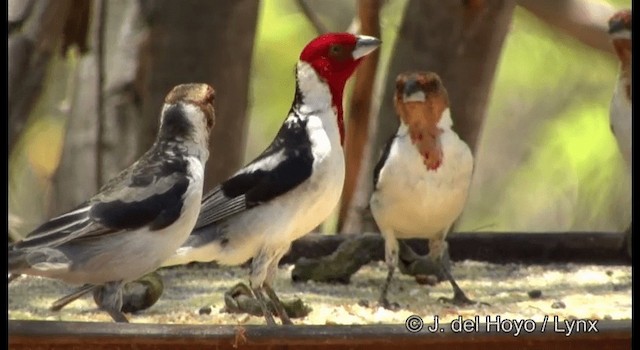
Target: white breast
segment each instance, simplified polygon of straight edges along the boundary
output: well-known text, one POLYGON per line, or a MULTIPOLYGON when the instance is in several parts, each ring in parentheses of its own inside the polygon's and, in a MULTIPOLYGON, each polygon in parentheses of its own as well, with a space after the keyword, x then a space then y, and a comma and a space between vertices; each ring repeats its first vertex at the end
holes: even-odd
POLYGON ((412 143, 407 133, 397 135, 385 165, 380 173, 377 188, 370 201, 372 212, 379 227, 394 230, 398 238, 430 238, 449 228, 461 213, 466 201, 472 173, 473 159, 468 147, 451 129, 446 129, 441 136, 443 156, 442 165, 436 170, 428 171, 417 149, 412 143))
POLYGON ((323 119, 317 116, 310 116, 307 126, 312 145, 312 151, 314 158, 313 169, 311 177, 291 191, 269 202, 249 210, 226 221, 224 229, 234 236, 223 249, 218 245, 207 247, 207 257, 225 265, 234 265, 241 264, 257 254, 261 248, 268 247, 273 251, 286 251, 292 241, 308 233, 320 224, 329 216, 336 206, 340 197, 344 180, 344 160, 338 131, 329 131, 333 129, 322 123, 323 119))
POLYGON ((342 191, 345 174, 345 168, 343 152, 340 142, 340 136, 335 119, 335 113, 327 113, 331 115, 323 117, 313 116, 308 117, 307 130, 310 137, 314 159, 312 176, 304 183, 291 193, 293 207, 297 201, 300 207, 299 216, 293 223, 291 239, 295 240, 308 232, 323 222, 331 213, 337 205, 342 191), (326 123, 330 118, 334 118, 332 122, 326 123))

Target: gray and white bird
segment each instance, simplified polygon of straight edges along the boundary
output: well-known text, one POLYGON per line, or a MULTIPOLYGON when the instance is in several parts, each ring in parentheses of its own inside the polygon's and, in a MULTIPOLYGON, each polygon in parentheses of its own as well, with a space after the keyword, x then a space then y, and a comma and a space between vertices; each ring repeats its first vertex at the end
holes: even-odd
POLYGON ((390 308, 387 293, 394 271, 398 263, 399 247, 398 239, 424 238, 429 240, 429 257, 439 272, 448 279, 454 290, 454 299, 442 299, 457 303, 472 303, 461 290, 448 270, 442 263, 442 258, 447 246, 445 239, 450 228, 465 207, 473 169, 473 157, 469 148, 452 129, 452 120, 450 115, 448 95, 438 75, 431 72, 412 72, 399 75, 396 80, 394 104, 401 123, 398 130, 386 145, 382 155, 374 170, 374 188, 370 201, 371 211, 385 241, 385 258, 388 269, 388 274, 382 289, 379 301, 382 306, 390 308))
POLYGON ((617 11, 609 21, 609 32, 612 42, 614 48, 620 63, 617 81, 610 107, 610 121, 611 129, 617 141, 621 154, 631 170, 632 152, 632 37, 632 14, 630 9, 617 11))
POLYGON ((185 84, 174 87, 165 98, 157 138, 152 146, 142 157, 103 186, 98 193, 74 209, 43 224, 19 241, 9 247, 9 272, 53 278, 72 284, 86 284, 80 290, 104 285, 102 306, 116 322, 129 322, 122 312, 122 285, 158 268, 187 238, 196 224, 201 205, 203 189, 204 166, 209 156, 209 135, 215 121, 214 106, 214 90, 207 84, 185 84))
POLYGON ((165 266, 189 263, 194 261, 203 262, 215 261, 223 265, 240 265, 251 259, 250 286, 261 307, 267 323, 276 324, 266 304, 264 291, 272 301, 283 324, 292 323, 272 287, 279 261, 289 249, 292 241, 306 234, 325 220, 335 208, 342 191, 345 169, 342 144, 344 135, 342 98, 345 84, 363 58, 379 46, 381 40, 371 37, 346 33, 328 33, 315 38, 303 50, 295 69, 296 87, 292 106, 281 128, 273 141, 258 157, 205 195, 195 230, 174 256, 165 261, 165 266))

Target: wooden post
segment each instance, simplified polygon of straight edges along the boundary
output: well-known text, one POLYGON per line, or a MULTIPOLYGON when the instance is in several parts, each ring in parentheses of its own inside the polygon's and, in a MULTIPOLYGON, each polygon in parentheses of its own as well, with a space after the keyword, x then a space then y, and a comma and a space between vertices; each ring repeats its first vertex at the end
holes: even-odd
MULTIPOLYGON (((349 110, 346 129, 345 154, 346 175, 341 199, 338 223, 338 232, 356 232, 353 229, 345 226, 349 211, 353 208, 352 201, 362 167, 366 143, 368 139, 369 123, 371 117, 372 97, 380 53, 379 49, 368 56, 362 63, 355 75, 353 92, 349 104, 349 110)), ((359 0, 358 5, 358 13, 360 20, 361 34, 381 38, 379 15, 381 4, 379 0, 359 0)))
POLYGON ((177 84, 192 82, 209 83, 216 91, 216 123, 211 136, 210 157, 205 170, 205 191, 232 174, 243 164, 249 79, 259 2, 251 0, 225 1, 190 0, 186 1, 154 0, 143 2, 144 12, 150 30, 145 49, 142 80, 143 101, 139 148, 144 151, 153 143, 157 130, 163 100, 167 92, 177 84))

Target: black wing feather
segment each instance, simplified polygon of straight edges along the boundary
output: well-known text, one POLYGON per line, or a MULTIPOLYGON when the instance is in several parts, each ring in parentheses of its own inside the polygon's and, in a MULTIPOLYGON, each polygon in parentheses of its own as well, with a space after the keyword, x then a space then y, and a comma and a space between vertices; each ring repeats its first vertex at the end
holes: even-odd
POLYGON ((50 220, 33 231, 23 240, 15 244, 14 248, 32 248, 48 246, 54 247, 76 239, 90 238, 125 230, 137 229, 145 225, 150 225, 150 229, 155 230, 167 227, 179 217, 183 203, 182 197, 187 190, 189 184, 187 160, 181 157, 174 157, 168 161, 165 153, 170 150, 174 155, 184 153, 178 144, 158 144, 154 145, 140 160, 108 182, 97 195, 73 210, 50 220))
POLYGON ((395 139, 395 135, 392 135, 386 143, 382 153, 374 169, 373 176, 373 184, 375 190, 377 187, 378 182, 380 173, 389 155, 391 147, 395 139))
POLYGON ((311 145, 306 128, 306 122, 297 117, 283 125, 272 143, 262 154, 233 176, 215 188, 204 197, 202 206, 196 229, 224 219, 269 201, 292 190, 305 181, 311 176, 314 158, 311 149, 311 145), (281 160, 276 164, 270 163, 266 169, 252 169, 256 164, 281 153, 281 160))
POLYGON ((295 150, 291 152, 285 152, 285 159, 274 168, 267 171, 260 170, 247 174, 240 174, 226 181, 222 185, 222 191, 226 194, 244 195, 247 209, 265 202, 267 202, 291 190, 311 176, 313 159, 310 149, 305 150, 295 150), (237 191, 241 188, 242 192, 237 191))
POLYGON ((92 205, 89 216, 93 221, 114 230, 133 230, 149 224, 151 230, 158 230, 168 226, 178 219, 183 205, 183 197, 187 190, 190 182, 188 175, 188 161, 183 157, 174 157, 168 158, 165 153, 170 150, 173 154, 180 154, 184 152, 178 144, 159 144, 157 148, 152 148, 131 171, 125 178, 125 186, 112 186, 105 188, 101 195, 94 197, 100 199, 92 205))
POLYGON ((58 229, 61 227, 68 226, 78 222, 80 220, 85 219, 87 215, 88 209, 83 211, 79 211, 81 209, 87 206, 88 202, 85 202, 65 214, 55 217, 44 223, 32 231, 28 236, 33 236, 49 231, 58 229), (70 214, 78 210, 79 212, 74 214, 70 214))
POLYGON ((22 240, 15 243, 12 247, 19 248, 24 248, 42 246, 54 246, 67 240, 71 233, 86 229, 91 223, 88 217, 88 201, 80 206, 69 212, 51 219, 38 227, 31 232, 22 240), (87 207, 87 209, 74 214, 69 214, 79 210, 81 207, 87 207))
POLYGON ((180 215, 183 204, 182 198, 187 190, 189 183, 189 179, 185 177, 180 177, 170 189, 163 193, 155 194, 139 201, 126 202, 121 200, 117 200, 106 202, 100 202, 93 205, 90 211, 90 217, 96 222, 116 230, 125 230, 136 229, 149 224, 151 230, 158 230, 166 227, 173 223, 180 215))

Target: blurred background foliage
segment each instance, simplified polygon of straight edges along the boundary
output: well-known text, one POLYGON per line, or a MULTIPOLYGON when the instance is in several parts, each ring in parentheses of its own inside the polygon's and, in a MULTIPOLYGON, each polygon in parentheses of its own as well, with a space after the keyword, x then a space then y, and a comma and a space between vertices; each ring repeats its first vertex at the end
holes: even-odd
MULTIPOLYGON (((477 153, 474 180, 468 204, 458 226, 458 231, 559 231, 580 230, 623 231, 631 220, 631 182, 609 128, 608 110, 617 72, 616 57, 597 51, 555 31, 522 9, 517 7, 502 53, 477 153)), ((271 141, 289 109, 294 90, 293 71, 300 49, 317 33, 293 0, 261 0, 254 51, 249 100, 249 119, 245 159, 251 160, 271 141)), ((56 55, 44 85, 43 94, 33 112, 25 132, 10 159, 9 188, 10 219, 10 225, 18 224, 16 231, 26 233, 47 217, 51 180, 59 161, 68 107, 68 92, 73 83, 69 73, 77 62, 77 54, 72 50, 66 58, 56 55)), ((379 71, 385 73, 406 0, 388 0, 381 9, 382 44, 379 71)), ((630 7, 630 0, 608 0, 615 8, 630 7)), ((335 232, 334 225, 325 225, 325 232, 335 232)))
MULTIPOLYGON (((618 62, 615 57, 593 49, 555 31, 518 6, 501 57, 478 152, 476 174, 469 202, 459 229, 472 230, 478 226, 488 230, 543 231, 588 230, 620 231, 626 228, 631 219, 631 181, 609 126, 609 105, 617 76, 618 62)), ((608 1, 616 8, 630 7, 630 1, 608 1)))

